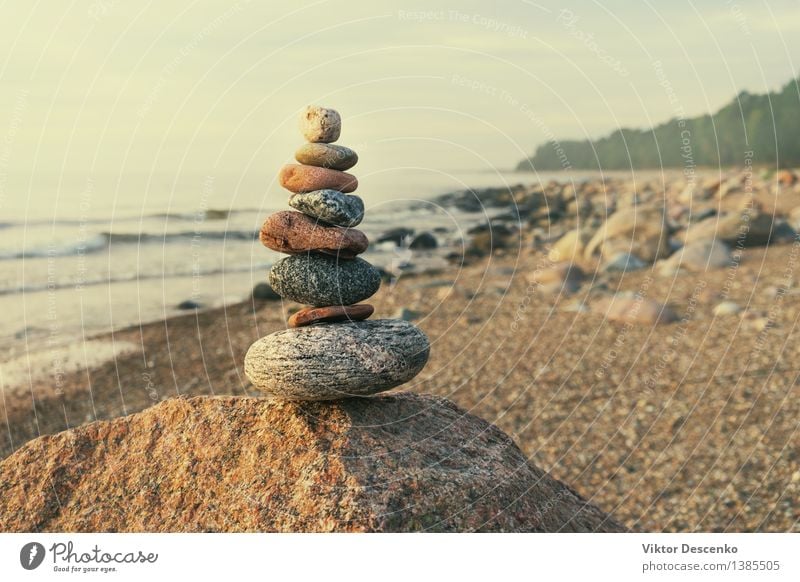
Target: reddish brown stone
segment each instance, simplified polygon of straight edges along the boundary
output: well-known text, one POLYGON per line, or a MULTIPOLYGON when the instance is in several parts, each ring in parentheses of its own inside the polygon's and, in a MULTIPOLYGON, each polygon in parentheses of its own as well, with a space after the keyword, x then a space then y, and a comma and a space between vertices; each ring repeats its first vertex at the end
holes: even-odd
POLYGON ((317 251, 343 258, 353 258, 367 249, 369 243, 365 234, 358 230, 326 225, 302 213, 291 211, 282 211, 271 215, 266 219, 261 229, 259 237, 262 243, 269 248, 276 251, 289 254, 298 254, 313 251, 317 251))
POLYGON ((0 463, 0 532, 378 532, 562 532, 623 531, 620 524, 530 462, 505 433, 442 398, 402 392, 391 396, 346 399, 335 402, 288 402, 277 399, 230 397, 171 398, 137 414, 90 424, 29 442, 0 463))
POLYGON ((790 170, 782 170, 777 173, 777 177, 778 181, 781 185, 787 186, 791 186, 797 182, 797 176, 790 170))
POLYGON ((331 189, 346 193, 357 190, 358 182, 356 177, 345 172, 319 167, 294 164, 287 164, 280 170, 279 179, 282 186, 292 192, 297 193, 304 193, 318 190, 331 189))
POLYGON ((359 304, 347 306, 331 306, 315 308, 304 308, 291 315, 288 321, 289 327, 301 327, 324 322, 331 322, 354 321, 364 320, 370 317, 374 311, 373 305, 365 304, 359 304))

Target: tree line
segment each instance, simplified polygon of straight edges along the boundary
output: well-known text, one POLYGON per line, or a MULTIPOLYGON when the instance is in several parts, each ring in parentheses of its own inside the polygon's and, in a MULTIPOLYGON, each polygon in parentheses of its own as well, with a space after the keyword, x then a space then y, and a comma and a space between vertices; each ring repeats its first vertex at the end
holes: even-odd
POLYGON ((741 166, 748 157, 753 164, 783 167, 800 167, 800 78, 799 78, 788 82, 780 91, 763 94, 753 94, 743 91, 716 113, 687 119, 676 118, 648 130, 620 129, 598 140, 552 140, 539 146, 533 156, 519 163, 516 170, 598 169, 616 170, 670 167, 718 166, 741 166))

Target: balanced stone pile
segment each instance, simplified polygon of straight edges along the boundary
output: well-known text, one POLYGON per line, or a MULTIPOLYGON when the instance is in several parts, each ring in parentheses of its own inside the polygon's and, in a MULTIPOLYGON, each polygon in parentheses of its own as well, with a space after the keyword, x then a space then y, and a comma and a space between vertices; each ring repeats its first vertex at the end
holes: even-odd
POLYGON ((294 157, 300 164, 285 165, 280 172, 280 184, 290 192, 289 205, 297 211, 281 211, 268 217, 261 228, 260 239, 267 248, 290 255, 274 264, 269 274, 269 281, 275 292, 285 299, 311 306, 295 312, 288 320, 288 329, 261 338, 250 347, 245 358, 245 373, 256 388, 270 395, 292 400, 329 400, 379 393, 407 382, 419 373, 427 362, 430 346, 425 334, 409 322, 398 320, 365 321, 375 311, 371 305, 358 303, 377 293, 381 280, 378 270, 358 256, 368 248, 368 238, 355 227, 363 220, 364 206, 359 196, 348 194, 356 190, 358 183, 354 176, 345 172, 356 164, 358 156, 351 148, 333 144, 340 136, 341 118, 335 110, 309 106, 301 115, 301 130, 308 143, 298 149, 294 157))

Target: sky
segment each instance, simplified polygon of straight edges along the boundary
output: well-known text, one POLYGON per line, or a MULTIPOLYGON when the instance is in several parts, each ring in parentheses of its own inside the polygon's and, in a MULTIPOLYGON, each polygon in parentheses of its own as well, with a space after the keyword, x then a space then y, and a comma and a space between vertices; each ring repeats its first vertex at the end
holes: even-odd
POLYGON ((646 127, 680 115, 691 116, 718 109, 740 91, 762 92, 780 87, 797 74, 800 55, 800 2, 796 0, 566 1, 530 0, 405 2, 329 0, 310 2, 236 1, 11 0, 0 7, 0 217, 43 207, 65 212, 83 203, 158 201, 197 196, 197 205, 223 206, 232 193, 274 191, 277 170, 302 142, 297 126, 297 113, 308 103, 338 108, 344 118, 341 142, 360 152, 359 172, 368 175, 406 168, 424 168, 434 172, 507 170, 548 139, 597 138, 619 127, 646 127))

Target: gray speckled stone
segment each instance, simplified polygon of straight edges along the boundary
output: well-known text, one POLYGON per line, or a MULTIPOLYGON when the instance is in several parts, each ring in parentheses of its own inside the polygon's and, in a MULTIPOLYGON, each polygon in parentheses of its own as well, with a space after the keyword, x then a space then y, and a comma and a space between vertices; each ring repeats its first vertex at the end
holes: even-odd
POLYGON ((289 199, 289 205, 299 211, 320 220, 337 226, 350 227, 356 226, 362 221, 364 214, 364 205, 362 199, 355 195, 345 194, 336 190, 325 189, 305 193, 293 194, 289 199))
POLYGON ((351 305, 366 299, 376 293, 380 285, 380 274, 370 263, 358 258, 345 260, 314 254, 305 254, 287 257, 275 263, 269 274, 269 282, 275 292, 287 299, 317 307, 336 305, 351 305))
POLYGON ((317 325, 280 331, 260 339, 250 347, 245 357, 245 374, 257 389, 271 395, 291 400, 331 400, 355 396, 366 396, 393 388, 411 380, 424 368, 429 356, 430 344, 425 334, 411 323, 397 320, 374 320, 359 322, 317 325))

